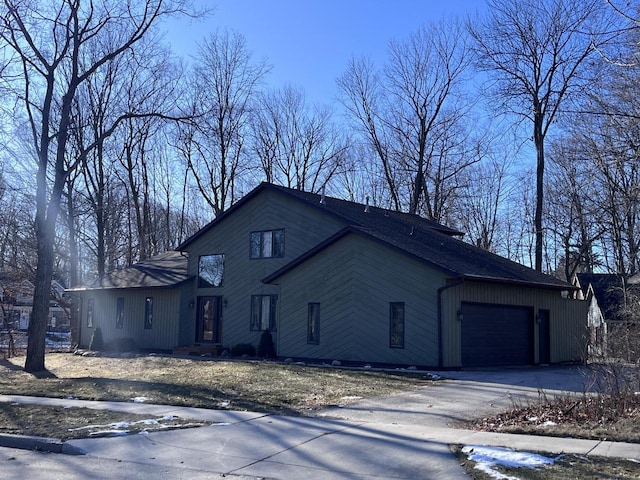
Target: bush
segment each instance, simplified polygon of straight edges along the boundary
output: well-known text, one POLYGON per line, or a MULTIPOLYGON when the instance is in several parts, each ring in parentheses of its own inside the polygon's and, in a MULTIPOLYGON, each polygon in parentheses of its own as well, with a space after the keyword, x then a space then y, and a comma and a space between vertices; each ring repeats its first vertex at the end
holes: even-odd
POLYGON ((232 357, 241 357, 245 355, 251 357, 256 357, 256 351, 255 347, 251 344, 246 343, 242 343, 238 344, 231 348, 231 352, 230 353, 232 357))
POLYGON ((91 337, 89 345, 89 350, 100 351, 104 350, 104 341, 102 333, 100 327, 97 327, 91 337))
POLYGON ((276 358, 275 346, 273 341, 272 336, 269 330, 265 329, 261 335, 260 342, 258 348, 258 356, 262 358, 276 358))

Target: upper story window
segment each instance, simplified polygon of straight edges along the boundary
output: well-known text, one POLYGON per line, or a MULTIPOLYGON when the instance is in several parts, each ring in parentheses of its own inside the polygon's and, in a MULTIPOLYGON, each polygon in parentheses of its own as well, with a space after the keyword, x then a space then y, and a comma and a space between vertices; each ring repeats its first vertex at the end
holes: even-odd
POLYGON ((280 229, 276 230, 271 230, 251 232, 250 239, 250 259, 267 258, 280 258, 284 257, 284 245, 285 233, 284 229, 280 229))
POLYGON ((204 255, 199 257, 198 274, 198 287, 203 288, 218 287, 222 285, 224 273, 224 254, 216 254, 212 255, 204 255))

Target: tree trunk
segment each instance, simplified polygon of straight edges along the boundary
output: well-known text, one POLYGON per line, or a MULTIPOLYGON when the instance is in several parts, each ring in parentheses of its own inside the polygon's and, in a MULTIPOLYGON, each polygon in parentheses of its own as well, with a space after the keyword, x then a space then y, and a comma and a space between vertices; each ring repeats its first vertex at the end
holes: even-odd
MULTIPOLYGON (((75 206, 73 194, 73 186, 68 181, 67 204, 67 220, 69 251, 69 262, 70 266, 69 279, 69 287, 77 286, 80 282, 77 235, 75 221, 75 206)), ((75 295, 71 297, 70 310, 70 326, 71 344, 75 345, 79 344, 79 322, 78 299, 75 295)))
POLYGON ((543 248, 543 228, 542 224, 543 210, 544 176, 545 158, 544 149, 543 119, 539 105, 535 105, 534 132, 534 140, 537 156, 536 187, 536 203, 534 223, 535 235, 535 269, 542 272, 543 248))
POLYGON ((25 371, 32 373, 45 371, 45 342, 49 310, 49 306, 54 257, 53 256, 53 237, 48 230, 48 220, 37 230, 37 250, 38 256, 32 313, 30 319, 28 329, 28 341, 25 371))

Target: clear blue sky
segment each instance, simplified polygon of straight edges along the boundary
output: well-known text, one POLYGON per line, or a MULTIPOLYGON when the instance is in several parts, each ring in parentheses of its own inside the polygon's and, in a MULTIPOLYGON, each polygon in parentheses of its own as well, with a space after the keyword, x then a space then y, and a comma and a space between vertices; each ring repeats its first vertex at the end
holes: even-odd
POLYGON ((199 4, 214 8, 213 14, 204 21, 182 22, 170 30, 167 39, 178 56, 196 53, 196 43, 219 27, 237 31, 244 35, 254 59, 265 59, 274 67, 267 81, 270 87, 280 87, 289 84, 303 88, 311 102, 333 103, 336 92, 335 79, 345 71, 349 59, 353 56, 368 55, 379 65, 385 60, 387 44, 392 39, 404 39, 422 25, 438 21, 452 15, 465 15, 480 12, 485 8, 485 0, 213 0, 199 0, 199 4))

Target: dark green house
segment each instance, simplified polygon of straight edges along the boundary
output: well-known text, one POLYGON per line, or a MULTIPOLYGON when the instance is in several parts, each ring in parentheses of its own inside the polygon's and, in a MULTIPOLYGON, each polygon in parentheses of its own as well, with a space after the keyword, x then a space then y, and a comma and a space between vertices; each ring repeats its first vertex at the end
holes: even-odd
POLYGON ((81 344, 88 344, 93 328, 100 326, 106 340, 128 335, 142 348, 165 349, 194 344, 230 347, 242 343, 258 344, 262 331, 271 330, 279 358, 452 368, 479 366, 545 364, 582 360, 587 349, 587 303, 570 298, 571 285, 460 241, 461 233, 420 217, 263 183, 172 252, 143 263, 147 269, 157 266, 153 282, 135 266, 110 275, 89 287, 71 289, 83 299, 81 344), (120 283, 109 280, 119 275, 127 280, 120 283), (153 321, 148 320, 150 302, 153 321))

